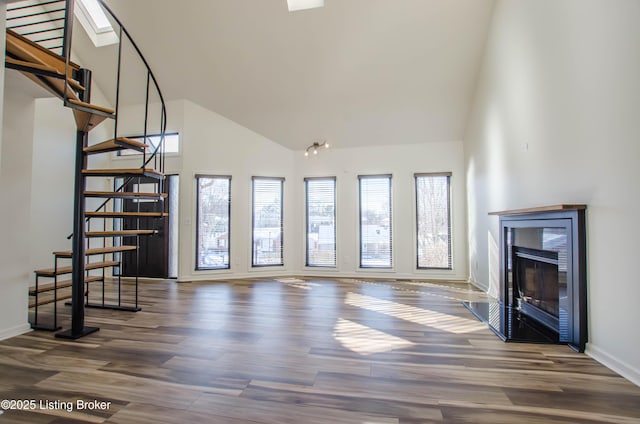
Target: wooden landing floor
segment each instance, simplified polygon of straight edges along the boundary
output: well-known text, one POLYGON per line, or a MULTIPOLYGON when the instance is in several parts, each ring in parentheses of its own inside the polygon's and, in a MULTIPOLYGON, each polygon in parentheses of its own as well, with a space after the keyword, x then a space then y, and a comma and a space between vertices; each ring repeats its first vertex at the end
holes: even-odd
POLYGON ((35 410, 5 411, 0 417, 0 423, 222 423, 317 424, 518 423, 640 423, 640 389, 583 354, 576 353, 565 346, 505 344, 461 306, 462 300, 481 300, 484 295, 462 284, 288 278, 199 283, 149 282, 141 284, 141 313, 87 309, 87 325, 98 325, 101 331, 75 342, 57 340, 48 332, 34 332, 0 342, 0 399, 37 400, 35 410), (77 409, 77 400, 108 402, 106 409, 77 409))

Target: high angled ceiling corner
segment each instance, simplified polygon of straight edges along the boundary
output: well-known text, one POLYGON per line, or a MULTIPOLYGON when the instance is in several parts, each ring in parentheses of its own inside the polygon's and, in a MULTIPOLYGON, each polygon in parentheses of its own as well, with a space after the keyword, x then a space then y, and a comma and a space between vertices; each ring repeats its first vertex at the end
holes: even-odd
MULTIPOLYGON (((284 1, 223 0, 178 2, 171 0, 105 0, 129 28, 135 28, 134 36, 161 82, 168 100, 187 99, 224 116, 291 149, 304 150, 312 139, 320 137, 334 140, 336 146, 345 147, 449 141, 461 141, 487 34, 494 0, 343 0, 327 2, 324 7, 290 14, 284 1)), ((94 78, 109 92, 109 83, 96 74, 94 78)))

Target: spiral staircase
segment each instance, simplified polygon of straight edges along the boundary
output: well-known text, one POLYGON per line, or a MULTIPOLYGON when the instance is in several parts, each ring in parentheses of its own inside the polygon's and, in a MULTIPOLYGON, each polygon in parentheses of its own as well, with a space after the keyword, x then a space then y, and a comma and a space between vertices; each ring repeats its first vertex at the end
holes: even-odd
POLYGON ((119 40, 117 63, 115 103, 113 108, 91 103, 92 71, 81 67, 71 60, 75 0, 28 0, 7 5, 6 49, 5 66, 20 72, 58 98, 72 111, 76 123, 73 224, 70 249, 53 252, 53 267, 35 270, 35 283, 29 290, 31 328, 52 331, 61 330, 59 314, 60 303, 71 298, 71 328, 56 333, 56 337, 77 339, 93 332, 99 328, 85 326, 85 306, 130 311, 139 311, 138 287, 139 276, 124 283, 119 275, 123 259, 137 261, 137 241, 141 237, 153 237, 158 230, 144 227, 140 222, 149 223, 149 217, 160 218, 167 216, 162 188, 164 181, 164 137, 166 129, 166 106, 158 84, 145 58, 125 27, 102 0, 97 0, 113 24, 119 40), (118 123, 123 113, 120 109, 121 76, 126 74, 127 67, 123 66, 122 51, 125 42, 146 69, 146 97, 138 104, 144 104, 145 114, 141 127, 142 141, 119 134, 118 123), (94 155, 107 155, 120 150, 132 150, 140 153, 141 166, 133 168, 91 168, 88 158, 94 155), (155 212, 119 210, 122 198, 156 203, 155 212), (97 126, 113 124, 113 137, 90 145, 89 134, 97 126), (92 191, 87 189, 89 179, 100 178, 116 181, 110 191, 92 191), (143 186, 137 181, 155 179, 156 192, 140 192, 129 188, 143 186), (150 92, 159 102, 160 116, 151 118, 150 92), (122 229, 121 221, 125 219, 139 219, 135 229, 122 229), (88 210, 89 199, 102 199, 99 208, 88 210), (152 146, 146 142, 151 135, 160 136, 161 141, 152 146), (159 128, 151 128, 156 121, 159 128))

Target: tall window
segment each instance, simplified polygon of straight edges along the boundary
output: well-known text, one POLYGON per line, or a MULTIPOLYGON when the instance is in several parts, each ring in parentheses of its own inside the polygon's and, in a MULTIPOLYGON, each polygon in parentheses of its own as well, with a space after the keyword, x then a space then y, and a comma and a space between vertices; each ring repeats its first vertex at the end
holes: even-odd
POLYGON ((327 178, 305 178, 306 196, 306 266, 313 267, 336 267, 336 212, 335 208, 336 202, 336 180, 334 176, 327 178))
POLYGON ((283 190, 284 178, 253 177, 252 200, 253 207, 252 216, 252 266, 256 267, 263 266, 283 265, 283 190))
POLYGON ((451 173, 440 173, 438 174, 415 174, 417 230, 417 268, 452 269, 451 240, 450 182, 451 173))
POLYGON ((360 229, 360 268, 392 268, 392 179, 391 175, 375 175, 373 176, 359 176, 360 229))
POLYGON ((230 265, 229 257, 230 251, 230 190, 231 176, 215 176, 197 175, 197 242, 196 270, 211 269, 228 269, 230 265))

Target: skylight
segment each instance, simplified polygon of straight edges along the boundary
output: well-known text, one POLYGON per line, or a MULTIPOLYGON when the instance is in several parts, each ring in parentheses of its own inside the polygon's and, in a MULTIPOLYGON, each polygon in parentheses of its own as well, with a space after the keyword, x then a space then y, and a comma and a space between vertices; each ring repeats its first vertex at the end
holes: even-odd
POLYGON ((110 23, 102 9, 96 0, 79 0, 83 7, 84 6, 85 10, 89 15, 91 19, 91 23, 95 26, 96 32, 102 32, 112 30, 112 27, 110 23))
POLYGON ((97 0, 80 0, 76 3, 75 14, 78 19, 96 47, 104 46, 117 43, 118 38, 113 29, 109 20, 97 0))
POLYGON ((324 5, 324 0, 287 0, 289 12, 295 11, 323 7, 324 5))

